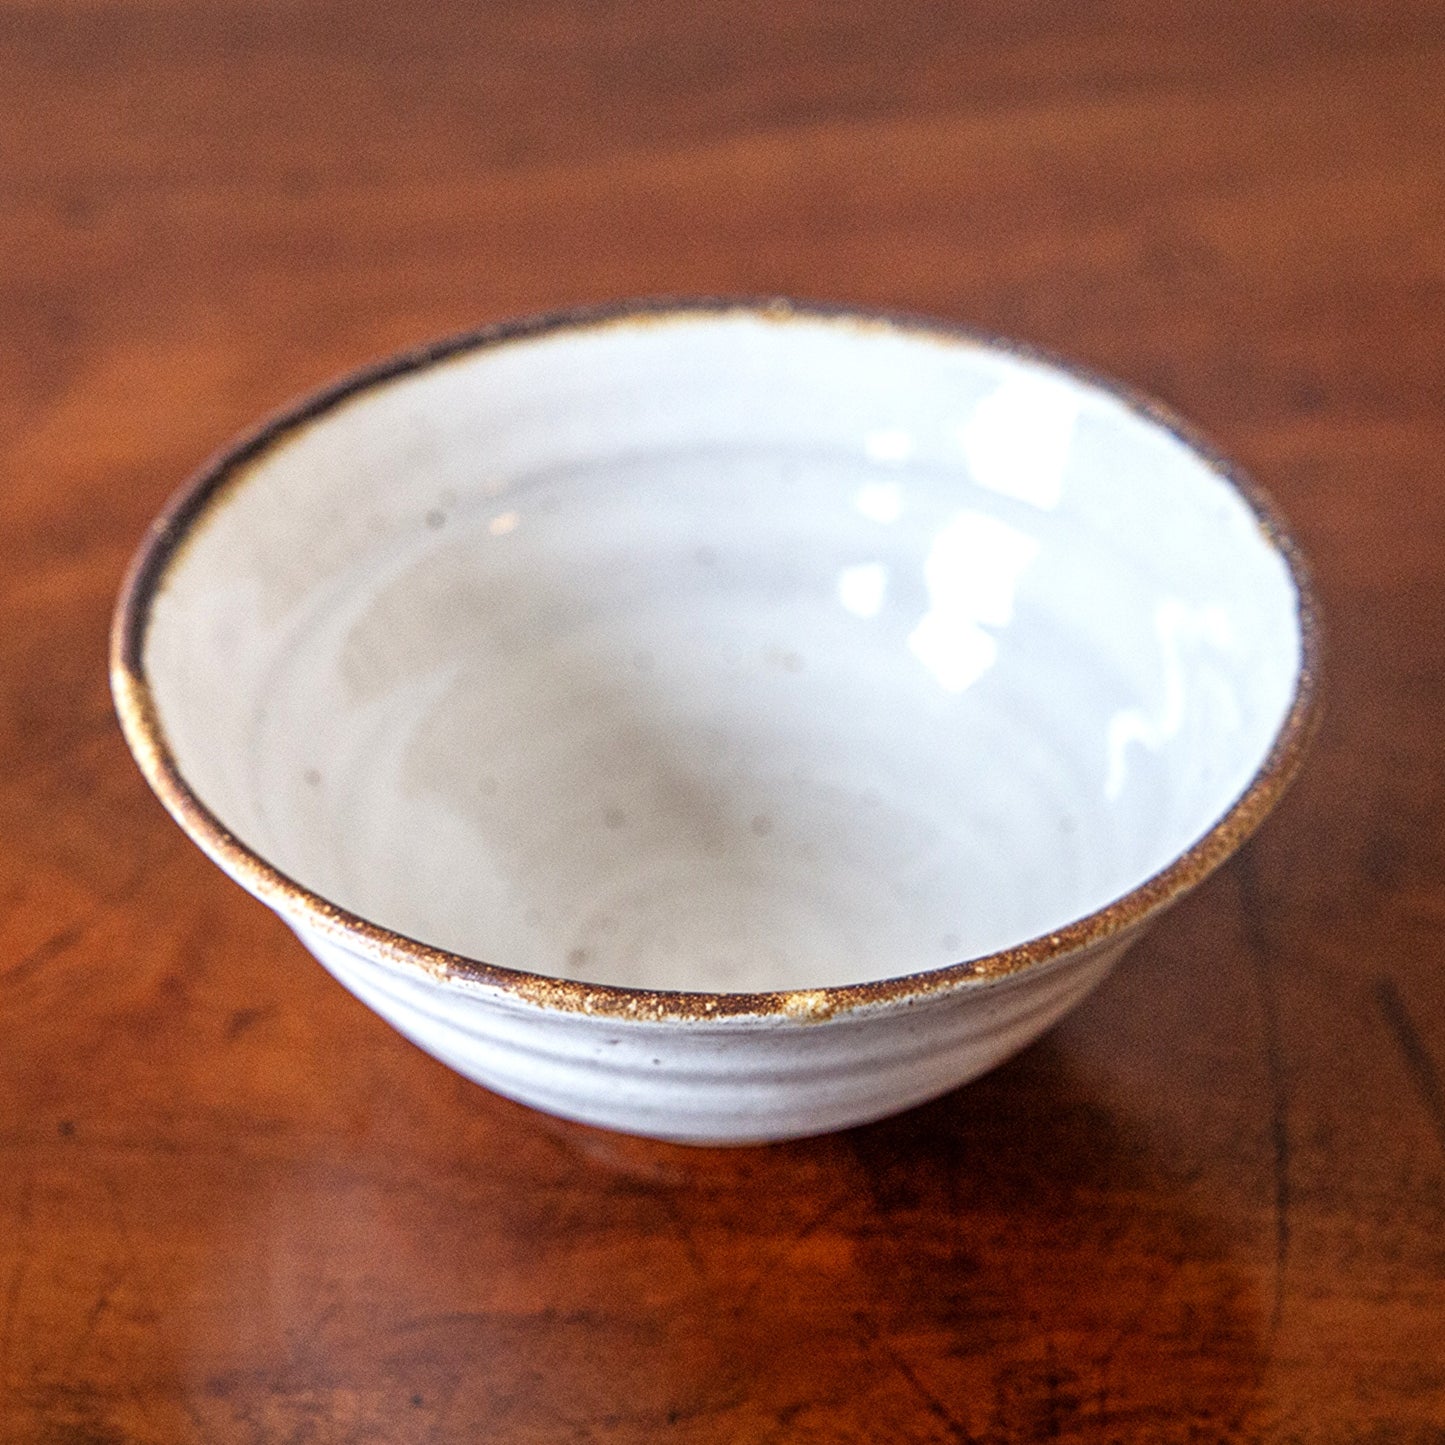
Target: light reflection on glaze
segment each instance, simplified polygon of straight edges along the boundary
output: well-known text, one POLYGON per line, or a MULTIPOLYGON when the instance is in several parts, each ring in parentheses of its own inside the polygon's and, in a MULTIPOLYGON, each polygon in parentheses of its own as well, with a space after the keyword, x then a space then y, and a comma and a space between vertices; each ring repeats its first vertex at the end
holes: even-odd
POLYGON ((914 452, 914 440, 910 432, 902 428, 880 428, 868 432, 864 438, 864 451, 869 460, 884 465, 901 465, 910 459, 914 452))
POLYGON ((1006 378, 997 389, 980 401, 968 419, 956 428, 957 437, 975 481, 985 488, 1046 511, 1059 506, 1080 404, 1077 390, 1043 377, 1017 376, 1006 378))
POLYGON ((1040 542, 997 518, 967 509, 960 512, 932 539, 923 569, 930 607, 908 637, 908 647, 947 693, 960 693, 978 680, 996 661, 998 648, 992 629, 1004 628, 1012 618, 1017 589, 1023 574, 1040 550, 1040 542))
MULTIPOLYGON (((1206 646, 1224 654, 1231 648, 1234 638, 1227 613, 1219 605, 1194 608, 1173 597, 1162 600, 1155 611, 1154 626, 1159 648, 1162 697, 1157 707, 1147 710, 1137 706, 1117 710, 1110 719, 1107 732, 1107 769, 1104 793, 1111 802, 1120 799, 1128 783, 1130 744, 1137 744, 1156 754, 1179 734, 1187 713, 1186 678, 1199 672, 1188 661, 1189 654, 1206 646)), ((1238 708, 1231 694, 1225 694, 1235 727, 1238 723, 1238 708)))
POLYGON ((882 563, 866 563, 846 568, 838 576, 838 597, 843 608, 854 616, 864 619, 871 619, 881 611, 886 594, 889 569, 882 563))
POLYGON ((854 508, 863 516, 872 521, 882 524, 892 524, 898 520, 903 510, 903 498, 901 486, 895 482, 871 482, 859 488, 854 496, 854 508))

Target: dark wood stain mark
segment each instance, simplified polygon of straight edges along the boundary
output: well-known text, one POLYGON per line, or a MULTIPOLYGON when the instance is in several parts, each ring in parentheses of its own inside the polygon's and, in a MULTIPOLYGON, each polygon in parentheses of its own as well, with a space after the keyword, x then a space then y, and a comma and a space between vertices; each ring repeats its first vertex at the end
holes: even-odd
POLYGON ((53 960, 64 955, 81 940, 96 919, 92 916, 53 935, 22 956, 8 971, 7 984, 12 987, 53 960))
POLYGON ((225 1032, 228 1041, 235 1041, 257 1024, 272 1016, 277 1011, 273 1005, 234 1010, 227 1020, 225 1032))

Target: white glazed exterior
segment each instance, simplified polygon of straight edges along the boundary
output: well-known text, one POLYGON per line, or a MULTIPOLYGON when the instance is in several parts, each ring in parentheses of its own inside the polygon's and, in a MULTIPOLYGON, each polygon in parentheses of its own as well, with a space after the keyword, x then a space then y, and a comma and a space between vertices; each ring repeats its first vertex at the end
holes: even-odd
POLYGON ((942 328, 779 307, 705 305, 544 320, 419 355, 319 399, 224 457, 173 506, 139 559, 117 618, 112 676, 126 737, 163 800, 203 849, 284 917, 333 976, 420 1046, 476 1081, 537 1108, 601 1126, 691 1142, 745 1142, 818 1133, 887 1115, 977 1076, 1035 1038, 1098 983, 1148 918, 1215 867, 1264 816, 1294 771, 1313 717, 1311 608, 1286 540, 1218 464, 1154 415, 1085 379, 942 328))
POLYGON ((1066 1013, 1105 977, 1131 940, 1117 937, 1035 970, 905 1001, 862 1005, 827 1015, 825 994, 797 997, 788 1010, 674 1022, 604 1016, 537 1006, 498 988, 464 979, 443 981, 362 954, 323 936, 297 929, 307 947, 343 985, 425 1051, 497 1093, 553 1114, 610 1129, 694 1144, 753 1143, 819 1134, 889 1116, 980 1076, 1030 1043, 1066 1013))

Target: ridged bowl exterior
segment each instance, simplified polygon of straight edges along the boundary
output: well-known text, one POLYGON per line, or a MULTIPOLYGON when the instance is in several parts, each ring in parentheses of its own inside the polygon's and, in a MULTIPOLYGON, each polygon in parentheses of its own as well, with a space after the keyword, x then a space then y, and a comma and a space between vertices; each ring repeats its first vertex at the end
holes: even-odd
POLYGON ((883 1118, 965 1084, 1024 1048, 1071 1009, 1106 976, 1135 935, 1116 936, 1035 969, 993 980, 968 981, 934 993, 859 1007, 802 1022, 794 1015, 772 1013, 703 1020, 636 1020, 552 1009, 470 980, 441 978, 367 958, 317 933, 297 930, 306 946, 348 990, 430 1055, 497 1093, 555 1115, 617 1131, 694 1144, 744 1144, 815 1135, 883 1118))

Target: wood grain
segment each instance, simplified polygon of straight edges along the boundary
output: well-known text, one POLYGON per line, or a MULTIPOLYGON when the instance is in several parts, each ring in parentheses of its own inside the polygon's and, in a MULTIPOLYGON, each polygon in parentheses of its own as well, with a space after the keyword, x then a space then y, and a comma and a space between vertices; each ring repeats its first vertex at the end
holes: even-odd
POLYGON ((895 4, 888 0, 438 4, 0 0, 0 1379, 0 1440, 61 1442, 272 1441, 1440 1441, 1445 1428, 1445 397, 1445 10, 1422 2, 895 4), (1161 924, 1102 991, 1044 1042, 982 1082, 896 1121, 809 1143, 719 1154, 641 1144, 549 1121, 470 1087, 412 1049, 331 983, 279 924, 199 857, 148 796, 113 725, 102 667, 108 615, 125 559, 165 495, 211 448, 298 392, 390 349, 518 311, 656 292, 781 292, 930 311, 1055 349, 1156 393, 1196 420, 1272 489, 1311 556, 1327 614, 1327 724, 1304 780, 1249 851, 1161 924))

